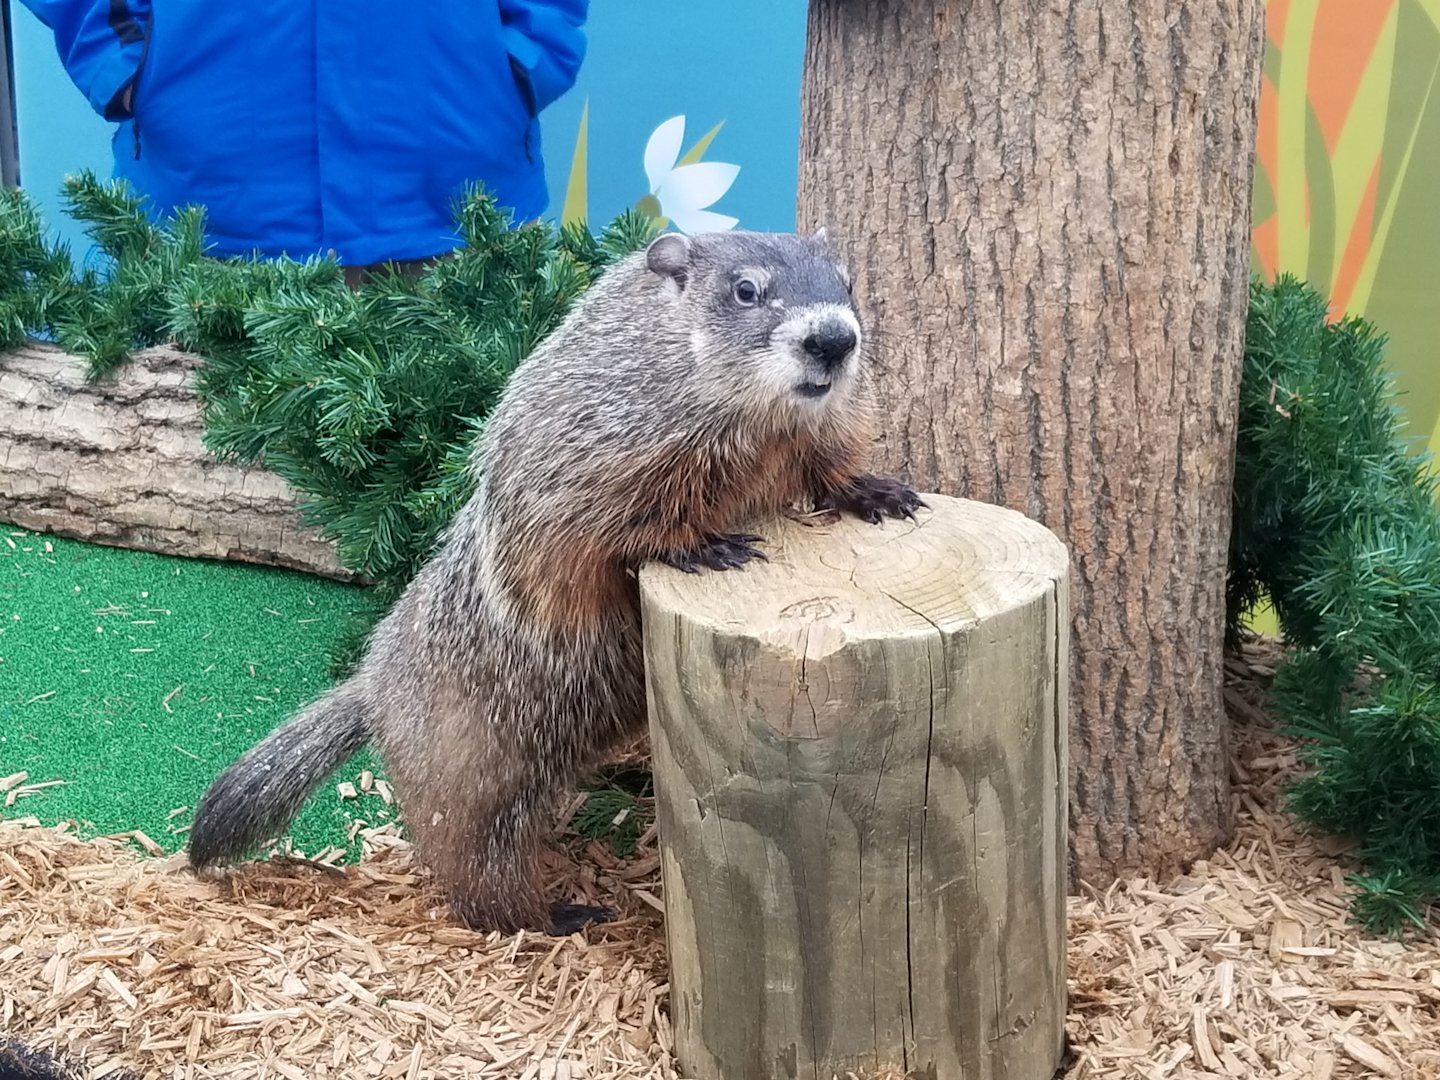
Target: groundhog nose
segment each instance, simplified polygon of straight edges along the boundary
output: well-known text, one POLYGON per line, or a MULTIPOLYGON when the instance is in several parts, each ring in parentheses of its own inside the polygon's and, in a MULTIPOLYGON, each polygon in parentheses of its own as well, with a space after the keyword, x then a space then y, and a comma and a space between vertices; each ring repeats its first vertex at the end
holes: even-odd
POLYGON ((807 354, 824 365, 827 370, 832 369, 846 358, 854 349, 857 343, 857 337, 852 328, 842 322, 834 321, 823 324, 805 338, 802 344, 807 354))

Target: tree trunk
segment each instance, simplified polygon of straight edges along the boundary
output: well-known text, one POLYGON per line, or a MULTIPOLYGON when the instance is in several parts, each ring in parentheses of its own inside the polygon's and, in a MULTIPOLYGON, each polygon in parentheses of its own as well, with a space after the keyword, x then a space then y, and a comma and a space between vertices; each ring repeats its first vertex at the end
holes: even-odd
POLYGON ((281 478, 261 468, 243 468, 215 460, 202 443, 202 407, 192 385, 198 358, 166 346, 137 352, 114 376, 98 384, 85 381, 85 361, 38 342, 0 356, 0 521, 55 535, 165 554, 235 560, 307 571, 343 580, 359 580, 339 563, 334 547, 300 522, 295 494, 281 478))
POLYGON ((1085 0, 1040 6, 1021 0, 811 0, 805 65, 798 216, 802 229, 826 224, 849 258, 878 349, 887 421, 879 458, 919 487, 1007 505, 1048 524, 1072 550, 1074 642, 1070 776, 1072 874, 1096 884, 1130 872, 1171 873, 1225 841, 1229 823, 1221 658, 1237 398, 1248 284, 1250 197, 1263 31, 1261 0, 1085 0))

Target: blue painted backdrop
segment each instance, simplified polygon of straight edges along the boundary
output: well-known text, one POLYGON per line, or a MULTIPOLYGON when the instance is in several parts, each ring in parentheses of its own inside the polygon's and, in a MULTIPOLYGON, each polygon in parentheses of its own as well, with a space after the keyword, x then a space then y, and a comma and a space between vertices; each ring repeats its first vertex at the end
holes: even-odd
MULTIPOLYGON (((558 218, 565 196, 582 110, 588 100, 588 213, 596 228, 648 192, 642 156, 648 136, 661 122, 681 113, 686 117, 685 149, 722 120, 724 125, 703 158, 741 166, 733 185, 708 209, 739 219, 740 228, 793 229, 799 126, 799 96, 806 4, 800 0, 734 0, 724 5, 677 3, 672 0, 594 0, 588 26, 589 52, 576 87, 543 114, 542 133, 551 198, 549 217, 558 218)), ((103 177, 110 175, 110 142, 114 128, 95 115, 62 70, 49 32, 22 5, 13 4, 21 185, 37 200, 51 226, 82 252, 87 243, 77 228, 62 218, 58 190, 65 174, 87 166, 103 177)))

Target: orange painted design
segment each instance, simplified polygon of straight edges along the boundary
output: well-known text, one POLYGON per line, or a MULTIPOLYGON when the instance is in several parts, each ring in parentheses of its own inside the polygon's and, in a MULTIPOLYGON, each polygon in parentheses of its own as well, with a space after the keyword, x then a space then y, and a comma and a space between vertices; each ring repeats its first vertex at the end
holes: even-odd
POLYGON ((1335 276, 1335 282, 1332 292, 1332 317, 1347 310, 1350 297, 1363 267, 1372 239, 1381 163, 1378 156, 1372 168, 1364 196, 1356 214, 1356 218, 1335 276))
POLYGON ((1268 281, 1274 280, 1279 259, 1278 244, 1278 215, 1273 214, 1264 221, 1254 226, 1252 230, 1252 245, 1261 276, 1268 281))
MULTIPOLYGON (((1267 74, 1262 80, 1258 105, 1257 148, 1256 168, 1262 172, 1273 191, 1276 182, 1278 153, 1278 94, 1274 83, 1267 74)), ((1266 35, 1270 46, 1279 49, 1291 0, 1271 0, 1266 9, 1266 35)), ((1276 231, 1272 220, 1268 233, 1273 236, 1276 231)), ((1273 268, 1273 258, 1268 265, 1273 268)))
POLYGON ((1290 0, 1272 0, 1267 5, 1266 13, 1267 35, 1271 41, 1278 44, 1283 38, 1283 34, 1290 4, 1290 0))
POLYGON ((1262 172, 1273 190, 1276 180, 1276 169, 1278 154, 1278 93, 1274 83, 1267 76, 1262 82, 1258 106, 1257 143, 1257 166, 1262 172))
POLYGON ((1371 59, 1386 21, 1396 5, 1396 0, 1367 0, 1364 4, 1350 0, 1321 0, 1314 26, 1308 68, 1307 94, 1328 152, 1333 152, 1361 80, 1371 59))

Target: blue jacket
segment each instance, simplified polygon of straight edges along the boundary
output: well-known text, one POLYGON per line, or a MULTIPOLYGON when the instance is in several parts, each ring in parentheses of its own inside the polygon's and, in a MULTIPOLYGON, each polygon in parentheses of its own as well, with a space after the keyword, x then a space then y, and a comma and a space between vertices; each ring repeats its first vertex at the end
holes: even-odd
POLYGON ((537 114, 574 84, 584 53, 588 0, 413 0, 409 3, 321 0, 221 3, 198 0, 22 0, 53 31, 64 68, 98 113, 121 124, 113 139, 115 174, 150 199, 156 216, 187 203, 204 205, 214 253, 306 256, 334 249, 342 263, 354 265, 432 255, 457 245, 453 207, 467 182, 481 182, 520 222, 542 215, 548 203, 537 114))

